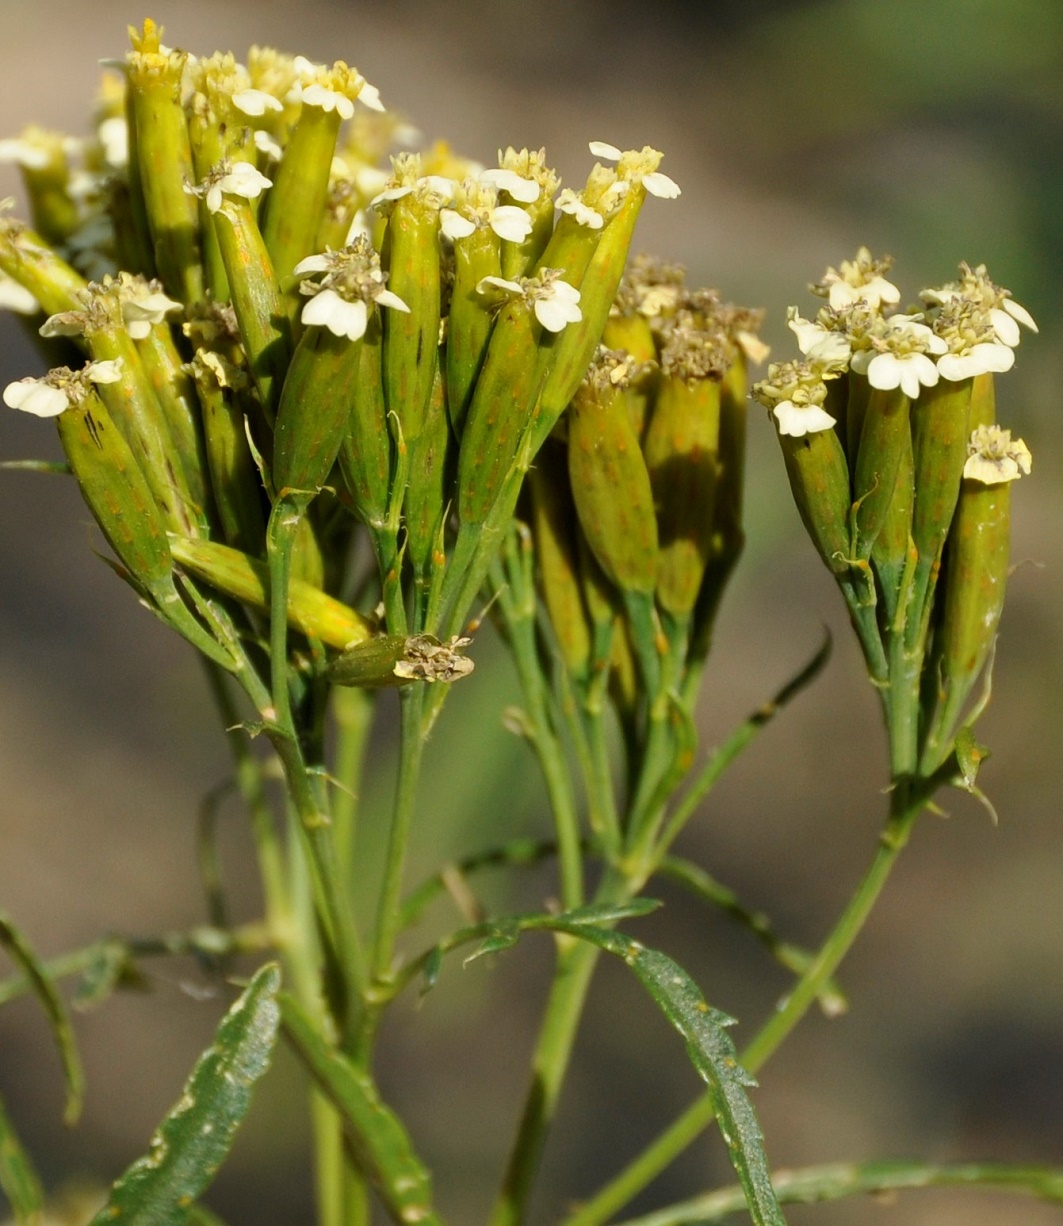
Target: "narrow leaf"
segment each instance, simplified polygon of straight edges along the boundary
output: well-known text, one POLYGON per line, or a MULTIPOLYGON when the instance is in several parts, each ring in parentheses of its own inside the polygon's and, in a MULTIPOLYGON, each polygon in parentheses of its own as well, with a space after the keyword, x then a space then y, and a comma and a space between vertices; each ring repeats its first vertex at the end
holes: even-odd
POLYGON ((50 974, 6 913, 0 912, 0 944, 24 974, 47 1015, 59 1052, 65 1078, 66 1094, 64 1121, 70 1126, 80 1117, 84 1093, 84 1077, 69 1013, 50 974))
POLYGON ((249 1107, 254 1084, 267 1071, 276 1039, 279 1019, 276 997, 281 975, 275 963, 262 967, 219 1025, 212 1045, 200 1057, 180 1098, 153 1136, 149 1153, 132 1164, 113 1187, 107 1204, 95 1217, 90 1226, 110 1226, 119 1221, 135 1226, 186 1226, 190 1207, 208 1186, 229 1150, 249 1107))
MULTIPOLYGON (((1063 1168, 986 1163, 935 1164, 903 1161, 854 1164, 840 1163, 776 1172, 774 1183, 778 1199, 784 1203, 809 1204, 836 1200, 862 1194, 869 1195, 931 1187, 962 1186, 1014 1192, 1040 1198, 1052 1203, 1063 1204, 1063 1168)), ((710 1226, 744 1210, 746 1201, 740 1187, 725 1188, 625 1221, 619 1226, 710 1226)))
POLYGON ((11 1205, 18 1226, 41 1226, 43 1219, 43 1194, 37 1174, 7 1114, 2 1100, 0 1100, 0 1187, 11 1205))
POLYGON ((422 1226, 440 1226, 440 1220, 431 1208, 431 1180, 428 1172, 414 1152, 410 1139, 398 1117, 382 1101, 373 1080, 325 1040, 298 1002, 286 992, 279 997, 283 1029, 291 1046, 345 1121, 347 1136, 359 1165, 376 1190, 391 1219, 397 1223, 418 1223, 422 1226))
POLYGON ((755 1226, 784 1226, 785 1221, 772 1186, 761 1130, 745 1089, 756 1083, 739 1065, 735 1048, 725 1029, 735 1021, 709 1006, 691 978, 674 960, 618 932, 571 922, 564 914, 540 926, 571 933, 624 960, 685 1040, 690 1060, 707 1085, 710 1101, 755 1226))

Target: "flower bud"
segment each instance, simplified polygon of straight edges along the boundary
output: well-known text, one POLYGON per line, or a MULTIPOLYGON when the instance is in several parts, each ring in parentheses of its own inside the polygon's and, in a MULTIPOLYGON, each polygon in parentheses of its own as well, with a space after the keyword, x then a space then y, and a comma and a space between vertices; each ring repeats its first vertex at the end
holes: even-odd
POLYGON ((721 382, 726 356, 709 335, 689 325, 672 330, 662 355, 662 374, 642 446, 657 510, 659 547, 656 595, 659 608, 677 617, 686 617, 693 611, 705 571, 712 539, 719 461, 721 382))
POLYGON ((353 393, 347 431, 341 444, 338 460, 351 510, 360 521, 375 529, 383 527, 387 516, 393 458, 393 446, 385 408, 381 365, 382 327, 379 312, 372 312, 362 343, 359 370, 353 393))
POLYGON ((346 651, 329 666, 328 677, 334 684, 375 688, 407 685, 415 681, 450 683, 473 672, 473 661, 460 654, 460 649, 469 643, 469 639, 454 639, 446 646, 431 635, 378 635, 346 651))
POLYGON ((649 473, 625 406, 611 375, 624 367, 619 355, 610 354, 591 369, 572 402, 568 419, 568 453, 570 481, 583 532, 599 565, 620 591, 653 594, 658 574, 658 531, 649 473))
POLYGON ((577 571, 577 542, 578 526, 562 445, 548 440, 529 473, 527 485, 531 506, 531 525, 534 538, 538 580, 543 600, 566 671, 577 680, 586 680, 591 652, 590 631, 577 571))
POLYGON ((384 324, 383 367, 385 402, 389 413, 395 413, 407 443, 413 443, 421 432, 435 377, 441 312, 439 236, 440 208, 447 198, 436 181, 419 178, 420 161, 412 156, 408 162, 396 161, 396 190, 405 193, 389 201, 389 215, 384 247, 389 289, 407 304, 408 312, 387 314, 384 324))
POLYGON ((167 289, 187 304, 201 300, 203 293, 203 276, 199 240, 198 205, 184 188, 195 180, 191 146, 182 100, 182 75, 187 56, 184 52, 164 50, 160 43, 160 31, 150 19, 145 19, 142 34, 131 31, 133 50, 128 57, 127 75, 131 113, 136 132, 136 164, 130 166, 130 174, 138 176, 153 242, 158 273, 167 289))
POLYGON ((992 651, 1004 601, 1009 560, 1010 512, 1010 483, 1031 469, 1031 455, 1022 440, 1012 440, 1010 432, 997 426, 980 426, 971 435, 959 498, 945 553, 943 606, 935 634, 930 676, 937 678, 936 705, 927 740, 927 753, 938 760, 929 763, 932 770, 949 750, 967 700, 992 651))
MULTIPOLYGON (((222 593, 264 612, 269 609, 269 573, 267 564, 243 552, 216 542, 172 537, 170 542, 173 558, 184 568, 222 593)), ((342 650, 371 639, 372 625, 360 614, 302 579, 291 578, 288 589, 288 624, 293 629, 328 646, 342 650)))

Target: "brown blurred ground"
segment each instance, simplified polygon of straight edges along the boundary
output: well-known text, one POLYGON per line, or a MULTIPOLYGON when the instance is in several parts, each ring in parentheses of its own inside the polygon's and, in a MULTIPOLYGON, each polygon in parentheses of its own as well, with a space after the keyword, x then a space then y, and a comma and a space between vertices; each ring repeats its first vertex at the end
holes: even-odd
MULTIPOLYGON (((660 147, 683 198, 646 208, 638 246, 681 261, 729 298, 770 308, 769 340, 785 349, 784 305, 809 302, 803 286, 862 242, 895 255, 905 291, 949 278, 958 260, 983 261, 1043 325, 1001 387, 1001 415, 1034 449, 1035 475, 1016 492, 1014 573, 1000 646, 994 700, 980 730, 995 752, 982 777, 1002 817, 996 829, 970 800, 949 796, 950 821, 927 819, 842 977, 854 1007, 832 1025, 812 1017, 764 1073, 756 1101, 776 1165, 915 1154, 942 1160, 987 1157, 1063 1162, 1063 834, 1059 823, 1063 576, 1063 428, 1057 414, 1063 363, 1060 322, 1063 8, 1055 0, 682 4, 532 2, 209 4, 155 3, 169 41, 202 53, 266 42, 319 59, 348 58, 424 131, 488 161, 499 144, 544 145, 568 181, 585 173, 587 139, 660 147)), ((201 921, 191 836, 197 804, 228 768, 190 653, 153 624, 91 554, 87 516, 67 482, 0 473, 0 901, 46 955, 83 943, 109 928, 142 933, 201 921)), ((798 941, 821 938, 869 856, 883 809, 884 749, 875 708, 827 576, 800 534, 767 423, 754 411, 746 561, 724 611, 703 705, 708 745, 801 665, 830 623, 838 646, 826 676, 764 735, 715 794, 686 847, 798 941)), ((440 1209, 455 1224, 482 1220, 515 1112, 549 961, 546 944, 530 942, 490 966, 451 967, 420 1010, 398 1007, 382 1078, 438 1172, 440 1209)), ((28 1002, 0 1011, 0 1091, 52 1184, 73 1171, 112 1176, 140 1151, 215 1023, 219 1005, 182 992, 189 969, 162 965, 153 995, 122 998, 78 1020, 89 1063, 89 1109, 78 1131, 63 1133, 55 1060, 36 1009, 28 1002)), ((586 1026, 535 1221, 556 1221, 561 1203, 588 1190, 683 1106, 697 1089, 674 1036, 617 968, 605 969, 586 1026)), ((543 828, 534 764, 498 727, 498 710, 513 694, 504 663, 482 660, 475 681, 457 693, 432 750, 464 765, 475 737, 477 772, 429 789, 417 862, 422 871, 458 847, 543 828), (528 780, 522 805, 512 780, 528 780)), ((81 131, 100 58, 124 53, 124 26, 146 15, 128 4, 6 1, 0 56, 5 136, 30 121, 81 131)), ((288 1142, 306 1131, 292 1076, 269 1084, 211 1200, 233 1225, 308 1222, 306 1173, 288 1142)), ((726 922, 665 891, 669 906, 639 933, 674 952, 747 1037, 786 983, 726 922)), ((1058 1222, 1059 1213, 1026 1201, 954 1192, 791 1212, 791 1222, 939 1226, 1058 1222)), ((716 1141, 699 1142, 645 1206, 727 1178, 716 1141)), ((51 429, 6 411, 0 418, 1 458, 55 454, 51 429)), ((238 913, 253 915, 247 844, 234 817, 225 847, 238 913)), ((40 369, 10 317, 1 319, 3 382, 40 369)), ((544 874, 521 886, 522 905, 538 905, 551 886, 544 874)))

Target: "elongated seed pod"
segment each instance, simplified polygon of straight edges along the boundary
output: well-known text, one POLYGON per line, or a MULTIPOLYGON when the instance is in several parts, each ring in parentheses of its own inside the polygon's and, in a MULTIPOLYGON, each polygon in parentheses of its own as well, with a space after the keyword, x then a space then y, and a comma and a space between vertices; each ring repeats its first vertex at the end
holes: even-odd
POLYGON ((187 304, 200 300, 203 294, 203 278, 199 240, 197 201, 185 189, 194 179, 194 169, 187 123, 182 103, 182 74, 187 56, 185 52, 165 51, 160 46, 158 30, 148 18, 140 36, 133 35, 134 50, 128 60, 127 78, 136 133, 137 165, 130 170, 139 177, 159 275, 167 289, 187 304))
POLYGON ((679 376, 662 378, 642 446, 655 501, 660 549, 656 593, 659 607, 676 616, 685 616, 693 611, 706 567, 712 540, 717 479, 719 471, 720 381, 712 379, 687 380, 679 376))
POLYGON ((572 403, 568 423, 568 463, 573 495, 585 537, 601 568, 621 592, 653 593, 657 579, 658 557, 657 523, 649 474, 623 401, 607 379, 584 382, 572 403))
POLYGON ((460 439, 476 382, 485 358, 494 318, 485 297, 477 288, 485 277, 501 275, 500 240, 489 226, 479 226, 470 234, 454 241, 454 276, 447 327, 446 356, 447 405, 454 434, 460 439))
MULTIPOLYGON (((173 558, 186 569, 221 592, 260 610, 269 609, 269 571, 266 563, 243 552, 216 542, 173 537, 170 542, 173 558)), ((291 578, 288 591, 288 623, 294 629, 329 646, 343 650, 355 644, 367 641, 372 636, 372 626, 360 613, 299 578, 291 578)))
POLYGON ((515 460, 522 432, 527 422, 536 393, 537 343, 541 329, 533 316, 531 306, 523 299, 512 299, 501 311, 491 336, 484 364, 476 383, 462 437, 458 474, 458 514, 462 525, 473 526, 484 523, 515 460))
POLYGON ((907 616, 906 641, 912 647, 923 632, 940 569, 943 551, 959 498, 962 475, 970 433, 971 379, 958 382, 940 381, 935 387, 924 389, 912 408, 911 424, 913 459, 914 503, 912 513, 912 537, 917 555, 912 601, 907 616))
POLYGON ((580 681, 586 678, 590 662, 591 640, 589 624, 577 571, 577 545, 578 523, 568 479, 565 451, 562 445, 548 441, 528 475, 527 485, 531 506, 531 524, 535 546, 538 582, 564 666, 569 674, 580 681))
POLYGON ((442 374, 437 370, 433 391, 421 433, 410 445, 410 462, 408 482, 403 503, 403 515, 407 536, 407 550, 415 571, 419 576, 427 574, 439 532, 452 496, 453 474, 452 436, 446 409, 442 374))
POLYGON ((387 516, 393 456, 393 445, 385 408, 381 366, 382 329, 379 312, 372 312, 363 338, 357 379, 353 392, 348 428, 340 447, 338 462, 353 512, 364 523, 373 528, 382 528, 387 516))
POLYGON ((852 500, 855 506, 856 531, 853 545, 854 557, 866 561, 887 517, 896 484, 896 475, 906 449, 910 447, 909 420, 910 403, 907 396, 899 390, 883 391, 872 387, 864 416, 853 479, 852 500))
POLYGON ((850 570, 849 511, 849 477, 843 448, 837 435, 831 428, 799 436, 778 435, 793 496, 803 523, 819 555, 833 574, 842 575, 850 570))
POLYGON ((87 504, 112 549, 136 582, 151 594, 171 584, 172 559, 167 537, 168 522, 159 507, 133 452, 96 392, 89 392, 56 419, 63 450, 87 504))
POLYGON ((389 218, 385 251, 388 274, 388 288, 407 304, 409 312, 389 311, 384 321, 383 370, 385 401, 389 413, 396 414, 407 443, 412 444, 421 433, 431 397, 437 361, 441 309, 438 195, 416 189, 395 201, 389 218))
POLYGON ((278 495, 287 489, 316 492, 326 484, 348 427, 360 365, 362 340, 351 341, 347 336, 336 337, 328 328, 314 325, 307 328, 297 346, 282 390, 274 433, 273 482, 278 495))

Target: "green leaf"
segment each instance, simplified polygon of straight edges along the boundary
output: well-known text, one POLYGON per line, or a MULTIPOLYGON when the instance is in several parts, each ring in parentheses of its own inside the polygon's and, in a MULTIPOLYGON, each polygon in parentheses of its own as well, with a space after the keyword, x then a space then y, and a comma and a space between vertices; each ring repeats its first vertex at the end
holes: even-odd
POLYGON ((193 1202, 204 1192, 230 1148, 236 1132, 249 1109, 254 1083, 267 1071, 276 1040, 279 1018, 276 999, 281 975, 274 963, 262 967, 219 1025, 213 1043, 198 1060, 179 1100, 152 1137, 149 1153, 131 1165, 113 1187, 107 1204, 93 1219, 91 1226, 110 1226, 119 1221, 135 1226, 185 1226, 193 1202))
POLYGON ((281 993, 279 1000, 284 1033, 296 1053, 345 1121, 347 1136, 361 1169, 372 1183, 391 1219, 397 1223, 417 1222, 423 1226, 440 1226, 440 1221, 431 1208, 431 1177, 413 1150, 412 1143, 399 1118, 383 1103, 373 1080, 326 1041, 302 1007, 287 993, 281 993))
POLYGON ((43 1219, 43 1194, 37 1174, 14 1129, 3 1104, 0 1099, 0 1187, 10 1203, 18 1226, 41 1226, 43 1219))
POLYGON ((706 1083, 713 1110, 755 1226, 786 1226, 772 1185, 760 1127, 745 1089, 757 1083, 739 1065, 735 1048, 726 1030, 735 1020, 709 1006, 690 976, 669 956, 647 948, 624 934, 578 922, 572 923, 568 915, 560 915, 534 925, 573 934, 624 960, 684 1039, 691 1062, 706 1083))
POLYGON ((503 951, 514 946, 519 939, 521 931, 518 921, 511 919, 505 919, 497 922, 475 951, 464 959, 465 966, 485 955, 503 951))
POLYGON ((53 979, 20 932, 5 913, 0 912, 0 943, 25 976, 47 1015, 59 1052, 64 1074, 66 1089, 64 1120, 68 1125, 74 1124, 80 1116, 84 1094, 84 1077, 69 1013, 53 979))
MULTIPOLYGON (((857 1164, 838 1163, 778 1172, 775 1177, 775 1189, 780 1202, 806 1204, 826 1202, 854 1196, 893 1193, 899 1190, 950 1186, 977 1187, 1032 1196, 1063 1205, 1063 1168, 987 1163, 930 1164, 916 1161, 888 1161, 857 1164)), ((710 1226, 742 1211, 746 1204, 741 1188, 729 1186, 626 1221, 619 1226, 710 1226)))

